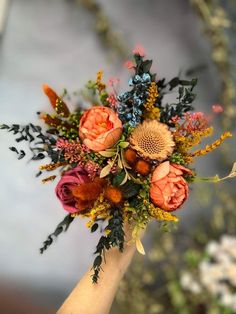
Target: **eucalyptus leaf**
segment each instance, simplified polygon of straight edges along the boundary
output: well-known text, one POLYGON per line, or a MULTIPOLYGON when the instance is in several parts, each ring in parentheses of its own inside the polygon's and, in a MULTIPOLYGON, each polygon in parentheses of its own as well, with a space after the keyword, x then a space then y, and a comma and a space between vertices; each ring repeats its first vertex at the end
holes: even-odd
POLYGON ((107 165, 102 169, 100 174, 100 178, 106 177, 110 172, 112 167, 109 163, 108 165, 107 165))
POLYGON ((236 173, 236 161, 233 165, 232 169, 230 173, 230 175, 236 173))
POLYGON ((128 174, 127 173, 126 171, 125 176, 121 183, 120 184, 121 186, 125 184, 129 178, 128 174))
POLYGON ((120 142, 119 145, 119 147, 123 148, 123 149, 128 147, 130 145, 129 142, 120 142))
POLYGON ((109 158, 110 157, 112 157, 117 153, 113 151, 100 151, 99 153, 101 156, 109 158))
POLYGON ((135 196, 139 193, 141 187, 140 185, 135 183, 131 180, 129 180, 129 181, 125 183, 122 187, 123 195, 124 193, 124 198, 128 199, 135 196))
POLYGON ((120 155, 118 157, 118 167, 121 169, 123 169, 123 166, 120 155))
POLYGON ((115 176, 114 176, 112 181, 112 185, 117 186, 119 186, 122 182, 124 179, 126 174, 124 170, 123 170, 120 172, 115 176))
POLYGON ((145 255, 145 251, 141 241, 139 237, 136 241, 136 246, 137 250, 140 254, 145 255))

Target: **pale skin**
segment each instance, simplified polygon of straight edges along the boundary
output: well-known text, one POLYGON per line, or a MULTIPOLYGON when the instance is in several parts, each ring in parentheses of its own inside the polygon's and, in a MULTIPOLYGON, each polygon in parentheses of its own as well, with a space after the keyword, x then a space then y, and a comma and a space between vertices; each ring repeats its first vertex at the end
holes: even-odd
POLYGON ((98 282, 97 284, 93 284, 90 276, 94 273, 90 268, 73 290, 58 311, 57 314, 109 314, 111 306, 120 282, 130 263, 136 250, 135 243, 130 243, 131 229, 126 226, 126 242, 123 253, 120 253, 117 248, 110 249, 106 254, 106 263, 103 263, 102 267, 103 271, 101 271, 98 282))

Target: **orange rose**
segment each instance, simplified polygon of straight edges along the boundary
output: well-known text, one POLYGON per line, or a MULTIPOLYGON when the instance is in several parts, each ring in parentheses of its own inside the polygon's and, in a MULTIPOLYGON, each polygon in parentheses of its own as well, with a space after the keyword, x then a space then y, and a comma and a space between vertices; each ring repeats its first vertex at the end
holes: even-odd
POLYGON ((85 145, 90 149, 94 151, 101 151, 111 147, 118 141, 122 133, 122 123, 114 111, 106 107, 98 106, 100 107, 93 107, 85 112, 82 117, 80 121, 79 135, 85 145))
POLYGON ((179 208, 184 202, 187 199, 189 190, 187 183, 183 177, 183 173, 189 174, 193 174, 190 170, 184 167, 177 164, 171 164, 167 161, 160 164, 154 171, 152 177, 150 191, 150 197, 153 203, 154 204, 162 209, 169 211, 173 211, 179 208))

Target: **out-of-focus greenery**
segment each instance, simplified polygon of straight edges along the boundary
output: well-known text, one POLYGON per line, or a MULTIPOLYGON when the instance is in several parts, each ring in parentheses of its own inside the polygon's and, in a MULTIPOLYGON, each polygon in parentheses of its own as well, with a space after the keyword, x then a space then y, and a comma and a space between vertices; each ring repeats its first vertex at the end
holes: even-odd
MULTIPOLYGON (((205 289, 197 294, 186 291, 181 285, 181 276, 186 272, 196 275, 199 264, 206 257, 205 248, 210 241, 219 239, 222 234, 236 235, 236 198, 233 180, 219 185, 213 185, 202 184, 195 187, 193 198, 198 201, 204 211, 195 216, 190 223, 186 224, 183 217, 182 222, 177 230, 169 232, 160 231, 154 223, 148 232, 150 239, 151 247, 147 249, 147 257, 136 256, 125 278, 122 282, 114 305, 112 310, 112 314, 120 313, 125 314, 131 313, 142 314, 146 313, 153 314, 157 313, 180 314, 200 313, 215 314, 230 314, 234 313, 232 309, 223 306, 218 299, 205 289)), ((236 14, 235 1, 227 0, 189 0, 202 22, 204 33, 212 46, 212 60, 218 71, 218 78, 221 84, 221 92, 219 96, 219 101, 225 109, 221 119, 222 127, 232 130, 235 126, 236 108, 235 102, 236 96, 235 82, 236 36, 236 29, 235 18, 236 14)), ((229 145, 221 151, 222 155, 218 162, 223 169, 236 160, 235 151, 235 140, 233 145, 229 145)))
POLYGON ((129 54, 128 52, 128 48, 121 33, 117 31, 107 15, 105 10, 102 5, 98 1, 94 0, 76 0, 79 5, 84 7, 92 16, 94 21, 94 30, 105 49, 109 52, 111 56, 120 58, 125 60, 129 54))

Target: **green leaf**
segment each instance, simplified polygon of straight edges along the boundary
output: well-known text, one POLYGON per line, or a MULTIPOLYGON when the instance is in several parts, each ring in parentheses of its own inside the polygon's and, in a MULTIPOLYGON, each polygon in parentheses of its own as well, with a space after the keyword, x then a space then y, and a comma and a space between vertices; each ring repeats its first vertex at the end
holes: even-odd
POLYGON ((93 264, 93 268, 95 268, 95 269, 101 266, 102 260, 102 258, 99 254, 95 259, 93 264))
POLYGON ((129 178, 128 174, 126 173, 128 172, 125 172, 125 176, 123 180, 120 184, 120 186, 124 185, 127 181, 129 178))
POLYGON ((122 170, 122 171, 117 174, 117 175, 113 177, 112 184, 112 185, 117 186, 121 185, 121 184, 124 179, 126 174, 124 170, 122 170))
POLYGON ((143 68, 143 72, 149 72, 151 68, 152 64, 152 60, 145 60, 142 64, 143 68))
POLYGON ((109 163, 108 165, 107 165, 102 169, 100 174, 100 178, 106 177, 110 172, 112 167, 109 163))
POLYGON ((124 193, 124 198, 128 199, 138 194, 140 190, 140 188, 141 188, 139 184, 136 184, 131 180, 127 182, 122 186, 123 195, 124 193))
POLYGON ((109 157, 113 157, 116 153, 115 151, 100 151, 99 153, 101 156, 109 158, 109 157))
POLYGON ((123 166, 120 155, 118 157, 118 167, 121 169, 123 169, 123 166))
POLYGON ((129 146, 129 142, 126 142, 124 141, 119 143, 119 147, 123 148, 123 149, 128 147, 129 146))
POLYGON ((180 81, 178 77, 173 78, 169 83, 168 83, 170 87, 170 91, 171 90, 178 86, 179 85, 179 81, 180 81))
POLYGON ((94 223, 91 228, 91 231, 92 233, 96 231, 99 225, 96 223, 94 223))

